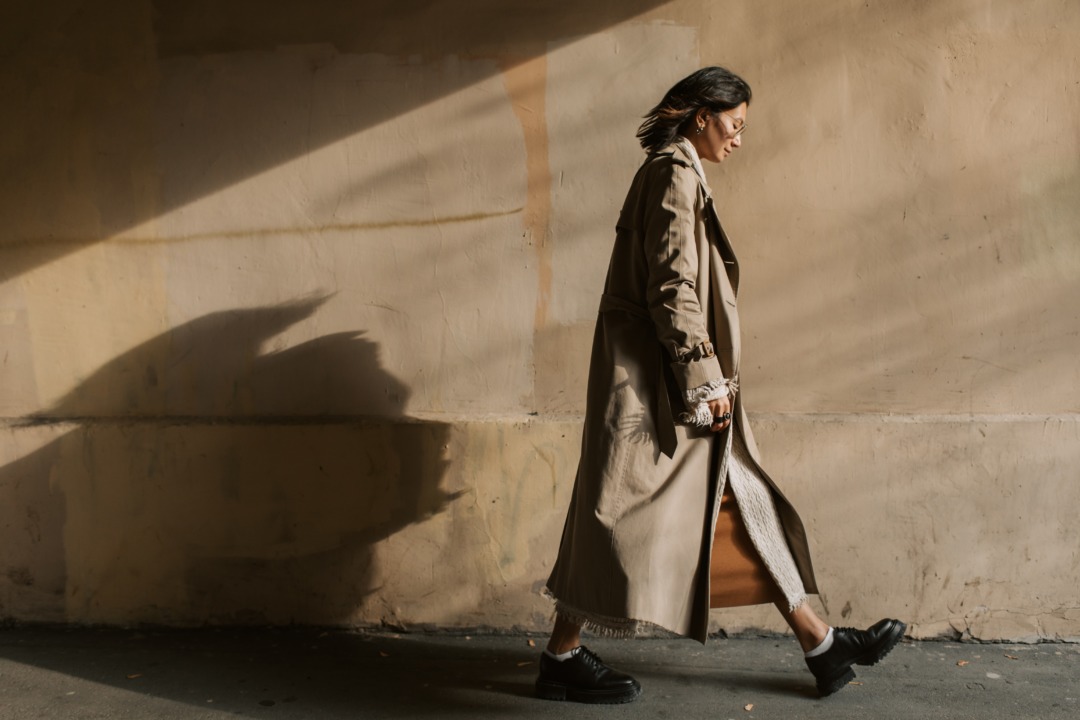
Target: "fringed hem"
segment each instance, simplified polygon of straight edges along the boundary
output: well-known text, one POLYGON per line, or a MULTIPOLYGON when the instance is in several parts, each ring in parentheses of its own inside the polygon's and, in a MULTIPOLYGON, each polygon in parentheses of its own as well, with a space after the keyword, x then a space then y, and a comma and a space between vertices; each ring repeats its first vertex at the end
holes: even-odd
POLYGON ((809 597, 805 593, 800 597, 796 598, 794 602, 789 599, 789 605, 788 609, 789 613, 793 613, 808 602, 809 597))
POLYGON ((680 413, 678 419, 682 422, 702 427, 709 427, 715 421, 707 402, 729 396, 733 398, 738 389, 738 382, 736 378, 728 379, 711 380, 702 386, 686 390, 684 400, 689 411, 680 413))
POLYGON ((572 623, 579 625, 597 637, 620 638, 632 638, 636 636, 642 621, 626 618, 617 618, 579 609, 556 598, 549 588, 545 587, 542 592, 543 596, 555 602, 556 613, 564 619, 572 623))
POLYGON ((569 606, 561 602, 556 602, 556 612, 566 620, 579 625, 593 634, 600 637, 621 638, 631 638, 636 637, 640 623, 632 619, 621 619, 588 612, 569 606))

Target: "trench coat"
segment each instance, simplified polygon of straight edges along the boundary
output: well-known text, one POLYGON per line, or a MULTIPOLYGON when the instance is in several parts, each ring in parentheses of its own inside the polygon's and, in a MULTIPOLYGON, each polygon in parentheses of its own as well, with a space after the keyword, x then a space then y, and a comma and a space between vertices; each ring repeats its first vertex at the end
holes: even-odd
POLYGON ((713 381, 739 377, 740 335, 736 301, 740 269, 715 209, 711 191, 687 150, 677 142, 649 156, 636 174, 621 211, 593 340, 580 461, 558 555, 545 589, 561 615, 605 635, 632 635, 641 623, 653 624, 705 643, 708 631, 710 564, 714 531, 731 445, 730 432, 741 432, 756 469, 770 488, 785 537, 807 594, 818 592, 803 522, 762 467, 739 392, 734 397, 731 424, 719 434, 677 422, 678 414, 686 410, 687 392, 713 381))

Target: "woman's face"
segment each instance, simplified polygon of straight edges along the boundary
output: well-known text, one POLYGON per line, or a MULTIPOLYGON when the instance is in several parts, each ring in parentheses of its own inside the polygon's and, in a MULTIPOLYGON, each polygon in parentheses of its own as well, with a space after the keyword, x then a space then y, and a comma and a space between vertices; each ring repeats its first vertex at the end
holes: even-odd
POLYGON ((690 138, 701 158, 714 162, 721 162, 737 148, 741 146, 741 135, 746 126, 747 103, 743 103, 735 108, 717 113, 704 108, 699 112, 695 120, 696 124, 690 138), (700 133, 695 130, 699 127, 704 127, 700 133))

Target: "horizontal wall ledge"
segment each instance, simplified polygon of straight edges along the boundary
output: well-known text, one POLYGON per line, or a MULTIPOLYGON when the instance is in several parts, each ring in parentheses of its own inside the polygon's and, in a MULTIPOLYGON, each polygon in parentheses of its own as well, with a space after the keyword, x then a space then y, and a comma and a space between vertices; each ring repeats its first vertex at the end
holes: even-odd
MULTIPOLYGON (((289 624, 546 630, 553 608, 539 593, 554 561, 576 471, 582 422, 578 416, 432 414, 423 417, 55 418, 34 425, 13 417, 0 424, 0 620, 128 625, 289 624)), ((976 416, 764 413, 751 418, 765 467, 799 511, 808 532, 821 594, 812 601, 832 624, 866 625, 886 615, 908 620, 914 637, 967 637, 982 640, 1064 640, 1080 638, 1080 612, 1074 599, 1080 560, 1075 541, 1075 508, 1080 506, 1080 426, 1075 415, 976 416)), ((784 624, 773 608, 761 607, 713 612, 713 630, 783 632, 784 624)))
MULTIPOLYGON (((54 416, 0 417, 0 427, 13 428, 52 425, 118 424, 181 425, 334 425, 437 422, 466 423, 581 423, 585 417, 581 414, 498 413, 435 413, 424 412, 398 416, 360 415, 211 415, 54 416)), ((1051 422, 1080 423, 1080 413, 936 414, 854 413, 829 412, 811 413, 749 412, 750 423, 761 422, 863 423, 935 424, 940 423, 1044 423, 1051 422)))

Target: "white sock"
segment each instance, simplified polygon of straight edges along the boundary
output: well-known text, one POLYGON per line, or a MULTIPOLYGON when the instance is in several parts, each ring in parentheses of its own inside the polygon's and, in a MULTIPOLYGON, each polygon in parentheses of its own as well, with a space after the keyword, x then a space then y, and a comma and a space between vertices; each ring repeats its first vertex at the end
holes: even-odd
POLYGON ((832 647, 834 639, 834 632, 832 627, 830 627, 824 640, 817 646, 811 650, 805 653, 805 658, 809 659, 825 653, 832 647))
POLYGON ((545 649, 544 654, 557 661, 562 662, 571 658, 576 654, 580 647, 580 645, 567 652, 559 654, 552 653, 550 650, 545 649))

